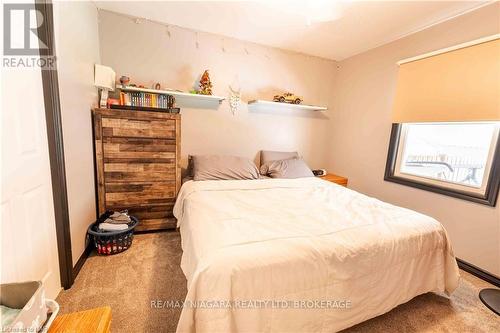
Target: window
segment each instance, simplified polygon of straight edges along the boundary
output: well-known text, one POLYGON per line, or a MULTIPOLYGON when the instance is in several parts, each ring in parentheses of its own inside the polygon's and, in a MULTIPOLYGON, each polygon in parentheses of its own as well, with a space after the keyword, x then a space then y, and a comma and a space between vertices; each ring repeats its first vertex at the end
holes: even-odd
POLYGON ((498 144, 500 122, 469 122, 465 123, 416 123, 394 124, 392 132, 386 169, 385 180, 394 182, 489 205, 494 206, 496 201, 500 180, 500 156, 498 144))

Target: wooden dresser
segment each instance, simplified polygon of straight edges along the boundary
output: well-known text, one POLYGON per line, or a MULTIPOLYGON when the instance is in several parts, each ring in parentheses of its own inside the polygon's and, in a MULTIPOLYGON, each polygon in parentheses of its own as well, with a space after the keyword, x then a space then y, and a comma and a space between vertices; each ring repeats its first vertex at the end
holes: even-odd
POLYGON ((140 221, 136 231, 157 230, 175 228, 176 222, 172 212, 176 197, 181 185, 180 152, 180 133, 181 115, 158 112, 134 111, 115 109, 94 109, 93 113, 95 148, 95 160, 97 177, 98 197, 98 209, 100 214, 107 210, 119 210, 128 209, 130 214, 136 216, 140 221))

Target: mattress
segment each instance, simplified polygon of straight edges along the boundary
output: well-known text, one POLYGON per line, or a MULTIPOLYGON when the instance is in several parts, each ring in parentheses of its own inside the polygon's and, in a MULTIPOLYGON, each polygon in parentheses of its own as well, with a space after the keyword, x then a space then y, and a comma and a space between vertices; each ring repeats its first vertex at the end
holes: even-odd
POLYGON ((431 217, 377 200, 333 183, 312 177, 296 179, 277 179, 186 182, 182 187, 174 208, 181 234, 183 253, 181 267, 187 279, 188 291, 177 328, 177 332, 327 332, 338 331, 384 313, 416 296, 430 291, 452 293, 458 284, 459 276, 458 269, 446 231, 440 223, 431 217))

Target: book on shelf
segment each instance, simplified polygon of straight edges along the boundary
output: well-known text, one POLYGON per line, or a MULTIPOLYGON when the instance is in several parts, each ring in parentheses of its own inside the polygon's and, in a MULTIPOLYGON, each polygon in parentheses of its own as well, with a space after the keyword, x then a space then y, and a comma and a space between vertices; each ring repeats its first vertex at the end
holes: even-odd
POLYGON ((175 107, 171 108, 147 107, 149 106, 131 106, 115 104, 111 104, 110 107, 112 109, 128 110, 137 111, 150 111, 155 112, 176 113, 180 113, 180 108, 175 107))
POLYGON ((155 108, 166 109, 171 109, 174 107, 175 99, 172 95, 155 93, 137 92, 132 92, 120 91, 120 105, 124 106, 141 107, 155 108))

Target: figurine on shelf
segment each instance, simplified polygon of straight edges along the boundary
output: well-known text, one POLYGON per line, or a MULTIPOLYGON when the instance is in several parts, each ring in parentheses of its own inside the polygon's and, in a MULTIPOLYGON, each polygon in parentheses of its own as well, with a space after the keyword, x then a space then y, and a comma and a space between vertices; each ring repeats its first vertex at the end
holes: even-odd
POLYGON ((122 86, 128 86, 130 82, 130 78, 127 76, 121 76, 119 80, 122 86))
POLYGON ((212 95, 212 83, 211 83, 209 75, 208 70, 205 70, 199 82, 199 89, 197 92, 198 94, 207 95, 212 95))
POLYGON ((294 94, 289 92, 285 92, 284 94, 280 95, 276 95, 273 97, 273 101, 278 102, 284 103, 299 104, 302 102, 302 98, 294 94))

